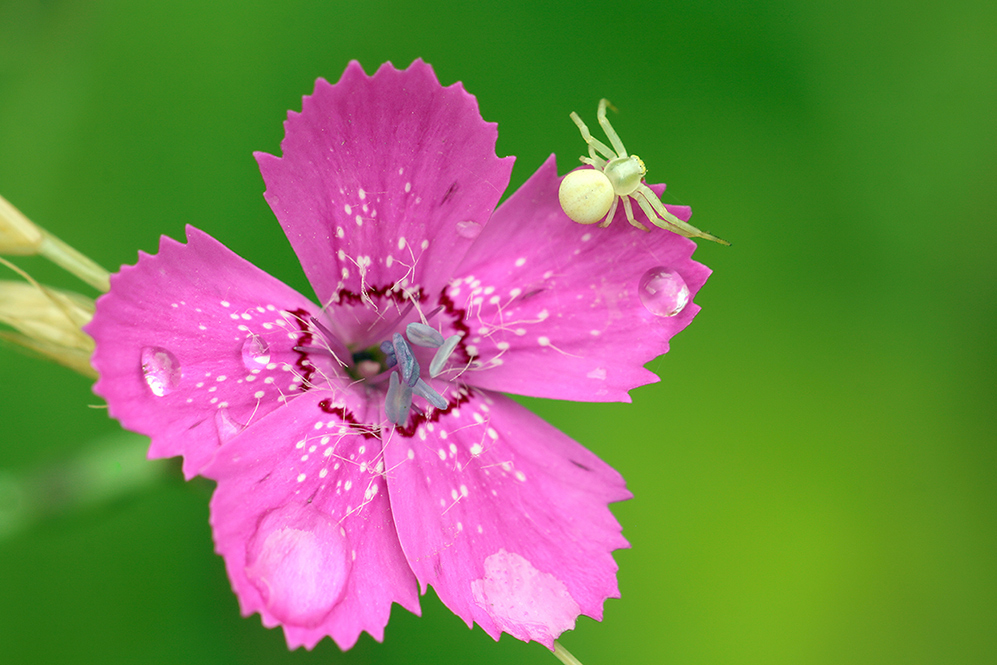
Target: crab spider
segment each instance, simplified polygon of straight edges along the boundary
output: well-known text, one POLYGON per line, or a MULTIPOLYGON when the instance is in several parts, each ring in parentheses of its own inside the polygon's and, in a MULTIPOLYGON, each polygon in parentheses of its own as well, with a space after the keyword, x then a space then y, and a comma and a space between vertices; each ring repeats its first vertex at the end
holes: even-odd
POLYGON ((690 238, 697 237, 728 245, 726 241, 698 229, 668 212, 660 200, 643 181, 646 171, 645 163, 635 155, 629 155, 606 116, 608 100, 604 98, 599 101, 597 118, 611 144, 611 148, 592 136, 588 128, 574 111, 570 115, 588 146, 589 157, 580 156, 580 161, 595 168, 572 171, 564 177, 559 188, 559 201, 564 212, 573 221, 583 224, 591 224, 603 220, 600 227, 610 225, 621 199, 630 224, 642 230, 649 230, 635 219, 630 199, 634 199, 652 223, 659 227, 690 238))

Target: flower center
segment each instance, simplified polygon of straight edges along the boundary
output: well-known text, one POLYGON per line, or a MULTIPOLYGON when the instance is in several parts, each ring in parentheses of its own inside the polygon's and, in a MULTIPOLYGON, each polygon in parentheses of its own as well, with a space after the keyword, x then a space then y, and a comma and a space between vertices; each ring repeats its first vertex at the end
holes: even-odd
MULTIPOLYGON (((458 388, 455 399, 450 401, 429 383, 444 372, 452 356, 460 349, 466 326, 462 324, 464 311, 455 309, 449 300, 418 322, 409 322, 402 332, 394 332, 411 313, 421 296, 407 295, 408 302, 402 307, 393 302, 395 294, 372 288, 363 294, 364 309, 376 308, 371 296, 385 298, 398 308, 394 320, 386 324, 382 316, 361 337, 369 341, 372 330, 383 338, 379 344, 371 345, 364 340, 359 344, 348 344, 324 321, 302 310, 291 312, 298 322, 298 342, 293 348, 299 356, 295 367, 302 376, 302 392, 323 384, 331 384, 333 377, 348 378, 352 383, 365 386, 368 399, 383 399, 384 414, 389 422, 404 430, 414 409, 417 418, 426 414, 418 403, 413 404, 413 397, 420 397, 439 412, 444 411, 467 395, 466 388, 458 388), (439 313, 452 320, 442 322, 443 329, 448 326, 456 332, 447 337, 427 323, 439 313)), ((344 405, 334 406, 332 400, 323 400, 321 407, 328 412, 338 414, 348 422, 361 426, 344 405)), ((337 302, 350 306, 355 298, 343 292, 337 295, 337 302)), ((333 306, 326 310, 325 321, 333 321, 333 315, 347 314, 333 306)), ((379 428, 371 424, 363 426, 373 431, 379 428)))
POLYGON ((437 376, 452 354, 462 336, 454 334, 445 340, 441 333, 426 324, 416 322, 407 324, 406 331, 407 339, 399 333, 394 333, 391 341, 382 342, 380 348, 386 355, 388 368, 397 367, 398 371, 391 371, 385 405, 386 415, 390 421, 400 426, 407 422, 413 394, 420 396, 438 409, 447 408, 447 400, 421 378, 421 369, 409 342, 425 348, 435 348, 436 352, 429 368, 431 377, 437 376))

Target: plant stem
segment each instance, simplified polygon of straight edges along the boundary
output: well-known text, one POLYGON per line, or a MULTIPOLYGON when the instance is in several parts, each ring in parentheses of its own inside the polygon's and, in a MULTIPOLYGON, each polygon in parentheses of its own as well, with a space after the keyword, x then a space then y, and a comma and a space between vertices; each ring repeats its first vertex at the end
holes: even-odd
POLYGON ((556 640, 554 643, 554 655, 565 665, 582 665, 582 663, 569 652, 556 640))
POLYGON ((42 229, 43 237, 38 253, 98 290, 106 293, 109 289, 109 273, 93 261, 53 235, 42 229))

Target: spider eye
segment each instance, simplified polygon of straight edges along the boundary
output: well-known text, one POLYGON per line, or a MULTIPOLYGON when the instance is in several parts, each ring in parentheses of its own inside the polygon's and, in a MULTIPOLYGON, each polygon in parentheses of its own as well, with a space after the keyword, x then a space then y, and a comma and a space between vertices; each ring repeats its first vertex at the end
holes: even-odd
POLYGON ((610 181, 602 171, 595 169, 580 169, 567 174, 562 181, 558 192, 560 204, 566 215, 575 222, 583 224, 592 224, 604 218, 609 210, 616 196, 613 186, 610 181))

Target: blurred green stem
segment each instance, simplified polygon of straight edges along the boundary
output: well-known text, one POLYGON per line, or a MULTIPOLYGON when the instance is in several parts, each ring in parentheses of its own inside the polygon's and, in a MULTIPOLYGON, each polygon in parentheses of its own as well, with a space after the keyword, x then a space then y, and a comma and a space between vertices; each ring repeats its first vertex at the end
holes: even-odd
POLYGON ((148 438, 123 431, 112 438, 100 441, 68 462, 23 474, 16 474, 0 469, 0 542, 45 519, 87 509, 92 509, 137 492, 166 477, 166 463, 146 460, 148 438))
POLYGON ((10 202, 0 195, 0 253, 18 255, 41 255, 100 291, 106 293, 109 289, 109 273, 95 262, 30 220, 10 202))
POLYGON ((42 229, 43 236, 38 252, 43 256, 105 294, 109 289, 109 273, 93 261, 53 235, 42 229))
POLYGON ((560 661, 566 665, 582 665, 582 663, 563 647, 556 639, 554 642, 554 654, 560 661))

